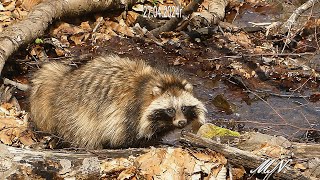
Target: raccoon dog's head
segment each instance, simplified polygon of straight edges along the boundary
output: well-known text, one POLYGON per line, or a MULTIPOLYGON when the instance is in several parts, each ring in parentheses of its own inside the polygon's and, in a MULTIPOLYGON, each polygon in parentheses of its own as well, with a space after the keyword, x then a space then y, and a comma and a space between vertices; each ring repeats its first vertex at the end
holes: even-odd
POLYGON ((182 128, 184 127, 193 121, 197 121, 202 124, 205 123, 205 115, 207 111, 203 103, 193 96, 192 89, 193 91, 193 86, 185 80, 178 79, 173 76, 167 76, 159 83, 151 88, 150 89, 152 98, 151 102, 144 111, 140 123, 140 128, 138 136, 148 138, 155 134, 172 130, 176 128, 182 128))

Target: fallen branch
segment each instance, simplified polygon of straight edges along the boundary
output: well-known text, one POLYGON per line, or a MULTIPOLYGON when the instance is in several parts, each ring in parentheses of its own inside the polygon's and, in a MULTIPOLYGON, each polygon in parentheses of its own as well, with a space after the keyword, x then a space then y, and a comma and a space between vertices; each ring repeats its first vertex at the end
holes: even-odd
POLYGON ((0 177, 10 179, 17 179, 11 177, 28 177, 31 179, 38 179, 52 177, 51 179, 63 179, 71 176, 77 179, 88 179, 89 177, 92 179, 101 179, 100 168, 102 162, 115 158, 127 158, 130 156, 135 156, 149 152, 150 149, 136 149, 114 150, 103 150, 87 152, 87 151, 44 150, 37 150, 17 148, 5 145, 0 143, 0 177))
POLYGON ((21 46, 30 42, 38 37, 43 35, 49 24, 51 24, 53 20, 60 18, 64 16, 75 16, 86 13, 96 11, 103 11, 113 9, 118 9, 123 8, 126 6, 130 6, 136 2, 136 0, 102 0, 98 1, 94 0, 56 0, 54 1, 45 1, 39 4, 32 9, 24 20, 20 21, 15 24, 4 29, 4 30, 0 35, 0 72, 1 72, 8 57, 14 53, 21 46))
MULTIPOLYGON (((190 145, 199 147, 208 148, 219 153, 223 154, 228 160, 231 164, 240 165, 253 170, 259 167, 266 159, 262 159, 262 158, 249 152, 241 150, 237 148, 231 147, 227 145, 218 143, 209 139, 205 139, 191 133, 184 132, 181 137, 181 141, 190 145)), ((289 167, 286 168, 286 169, 273 175, 274 176, 281 179, 298 179, 302 180, 305 179, 309 179, 303 175, 295 170, 294 170, 289 167)), ((272 170, 275 166, 276 165, 271 165, 270 167, 272 170)))
POLYGON ((3 83, 9 85, 7 84, 14 86, 18 89, 22 91, 27 91, 29 88, 30 87, 26 84, 22 84, 11 80, 6 78, 3 78, 3 83))
POLYGON ((282 25, 281 30, 282 34, 284 34, 289 31, 296 22, 300 15, 307 10, 313 6, 320 1, 318 0, 309 0, 295 10, 288 20, 282 25))

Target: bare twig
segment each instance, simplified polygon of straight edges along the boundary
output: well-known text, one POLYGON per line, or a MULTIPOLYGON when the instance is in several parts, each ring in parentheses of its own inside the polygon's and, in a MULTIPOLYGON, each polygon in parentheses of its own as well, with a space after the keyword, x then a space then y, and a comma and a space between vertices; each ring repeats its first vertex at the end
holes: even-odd
MULTIPOLYGON (((283 94, 275 93, 265 90, 251 90, 258 93, 265 93, 269 95, 278 97, 287 98, 308 98, 309 96, 298 95, 294 94, 283 94)), ((250 92, 248 91, 243 91, 246 92, 250 92)))
POLYGON ((146 29, 141 28, 139 24, 137 22, 133 28, 135 32, 139 35, 140 35, 141 38, 145 40, 143 41, 154 43, 158 45, 159 46, 163 46, 163 43, 158 40, 151 32, 146 29))
MULTIPOLYGON (((318 34, 317 30, 317 26, 315 26, 314 29, 314 38, 317 46, 318 52, 320 49, 320 47, 317 36, 318 34)), ((314 20, 315 22, 317 21, 315 20, 314 20)))
POLYGON ((19 90, 26 91, 30 88, 27 84, 23 84, 10 80, 6 78, 3 78, 4 84, 7 84, 12 85, 19 89, 19 90))
POLYGON ((96 25, 92 31, 94 34, 96 31, 100 26, 104 19, 102 18, 104 17, 99 17, 97 21, 97 24, 96 25))
POLYGON ((241 123, 249 123, 258 125, 263 126, 276 126, 274 127, 281 126, 287 126, 297 129, 299 129, 299 131, 319 131, 319 129, 311 128, 305 128, 299 127, 295 125, 285 123, 281 124, 277 123, 268 123, 262 122, 252 121, 248 120, 244 121, 239 120, 238 122, 238 120, 236 121, 234 122, 241 123))
POLYGON ((312 71, 310 77, 300 86, 295 89, 291 90, 291 88, 290 91, 292 91, 294 94, 294 92, 299 90, 300 89, 301 89, 305 86, 308 81, 312 79, 315 73, 316 72, 312 71))
POLYGON ((240 59, 238 58, 248 57, 269 56, 279 57, 284 56, 297 56, 299 57, 307 55, 313 55, 316 53, 306 52, 304 53, 270 53, 254 54, 246 54, 239 56, 222 56, 215 58, 211 58, 205 59, 203 60, 207 60, 209 61, 222 59, 227 58, 240 59))

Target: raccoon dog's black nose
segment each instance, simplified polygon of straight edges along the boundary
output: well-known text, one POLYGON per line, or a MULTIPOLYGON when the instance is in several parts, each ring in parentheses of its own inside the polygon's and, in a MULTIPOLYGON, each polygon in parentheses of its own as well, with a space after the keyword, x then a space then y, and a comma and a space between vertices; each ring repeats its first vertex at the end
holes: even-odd
POLYGON ((182 128, 186 126, 187 122, 186 120, 182 120, 178 121, 178 124, 179 128, 182 128))

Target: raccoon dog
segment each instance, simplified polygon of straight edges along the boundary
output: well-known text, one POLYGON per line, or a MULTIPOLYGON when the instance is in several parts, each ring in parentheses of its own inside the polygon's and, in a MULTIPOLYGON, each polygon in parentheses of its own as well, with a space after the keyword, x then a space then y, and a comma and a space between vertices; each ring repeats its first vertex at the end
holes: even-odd
POLYGON ((205 122, 205 117, 206 109, 203 103, 193 96, 192 91, 192 85, 177 75, 167 72, 163 72, 148 65, 141 60, 131 60, 127 58, 121 58, 115 55, 109 55, 102 57, 98 57, 89 62, 78 69, 73 70, 69 67, 58 63, 50 63, 43 66, 39 71, 35 73, 31 82, 32 86, 30 97, 31 114, 37 128, 41 130, 55 134, 70 142, 75 146, 91 149, 100 149, 105 147, 114 148, 134 147, 139 146, 143 143, 155 138, 159 137, 167 132, 176 128, 183 128, 192 121, 205 122))

